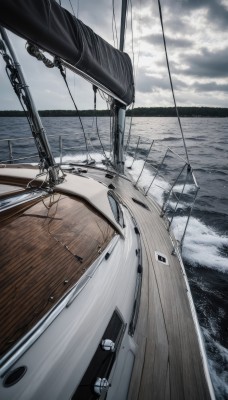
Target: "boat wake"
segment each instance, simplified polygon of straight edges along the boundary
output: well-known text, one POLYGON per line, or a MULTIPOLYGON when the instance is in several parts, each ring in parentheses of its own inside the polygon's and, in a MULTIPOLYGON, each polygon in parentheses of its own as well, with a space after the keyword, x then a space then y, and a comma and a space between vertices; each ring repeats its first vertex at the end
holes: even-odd
MULTIPOLYGON (((206 226, 203 222, 195 218, 191 218, 188 227, 184 242, 183 253, 183 258, 187 260, 192 265, 196 267, 198 266, 202 266, 220 271, 221 272, 228 272, 228 267, 227 258, 221 254, 223 249, 228 246, 228 237, 221 236, 210 227, 206 226)), ((180 235, 182 231, 181 227, 185 224, 187 217, 175 217, 173 224, 173 231, 175 236, 177 240, 180 239, 180 235)))
POLYGON ((208 362, 211 373, 212 382, 216 393, 218 393, 218 399, 226 399, 228 396, 228 374, 226 370, 224 370, 224 365, 228 365, 228 350, 214 339, 210 333, 210 330, 202 327, 203 335, 204 335, 204 339, 206 343, 207 352, 211 353, 210 357, 208 358, 208 362))

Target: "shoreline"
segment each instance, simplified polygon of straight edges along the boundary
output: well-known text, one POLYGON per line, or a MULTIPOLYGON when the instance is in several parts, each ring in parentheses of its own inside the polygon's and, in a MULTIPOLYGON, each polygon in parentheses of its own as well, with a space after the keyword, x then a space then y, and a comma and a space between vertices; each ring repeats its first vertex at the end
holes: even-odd
MULTIPOLYGON (((193 118, 224 118, 228 117, 228 108, 202 107, 178 107, 179 116, 182 118, 190 117, 193 118)), ((105 117, 110 115, 108 110, 79 110, 78 114, 75 110, 40 110, 38 114, 42 117, 76 117, 79 115, 82 117, 89 117, 100 116, 105 117)), ((176 112, 174 107, 140 107, 133 110, 126 110, 126 116, 141 117, 176 117, 176 112)), ((0 110, 0 117, 25 117, 24 111, 14 110, 0 110)))

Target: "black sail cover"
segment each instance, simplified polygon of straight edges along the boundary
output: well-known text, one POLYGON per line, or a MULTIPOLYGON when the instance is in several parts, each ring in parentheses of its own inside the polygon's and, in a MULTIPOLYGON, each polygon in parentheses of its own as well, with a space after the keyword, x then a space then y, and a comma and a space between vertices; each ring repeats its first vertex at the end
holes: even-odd
POLYGON ((116 95, 121 100, 128 105, 134 101, 134 91, 133 72, 130 57, 126 54, 116 49, 95 33, 87 26, 62 7, 54 0, 0 0, 0 25, 10 30, 19 36, 27 40, 41 48, 61 58, 96 80, 116 95))

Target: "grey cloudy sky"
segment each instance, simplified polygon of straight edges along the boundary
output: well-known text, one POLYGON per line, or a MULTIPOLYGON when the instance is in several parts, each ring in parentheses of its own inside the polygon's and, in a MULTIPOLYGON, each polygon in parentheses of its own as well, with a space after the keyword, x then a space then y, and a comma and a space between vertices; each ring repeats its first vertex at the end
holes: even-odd
MULTIPOLYGON (((228 0, 161 0, 170 65, 178 106, 203 106, 228 107, 227 97, 228 91, 228 0)), ((133 32, 133 44, 134 58, 132 51, 131 12, 129 7, 125 49, 134 61, 136 89, 136 107, 149 106, 173 106, 165 58, 158 9, 157 0, 132 0, 133 32)), ((25 42, 11 34, 14 41, 14 46, 23 66, 38 109, 74 109, 58 70, 54 69, 50 70, 27 54, 25 50, 25 42)), ((98 34, 108 41, 113 45, 112 22, 112 0, 71 0, 75 12, 84 23, 88 25, 98 34)), ((91 85, 68 71, 68 79, 79 109, 86 109, 93 108, 93 94, 91 85)), ((0 58, 0 110, 21 109, 6 78, 3 62, 0 58)), ((114 0, 118 33, 120 18, 120 0, 114 0)), ((62 5, 70 11, 71 7, 68 0, 62 0, 62 5)), ((99 108, 105 108, 105 103, 99 100, 99 108)))

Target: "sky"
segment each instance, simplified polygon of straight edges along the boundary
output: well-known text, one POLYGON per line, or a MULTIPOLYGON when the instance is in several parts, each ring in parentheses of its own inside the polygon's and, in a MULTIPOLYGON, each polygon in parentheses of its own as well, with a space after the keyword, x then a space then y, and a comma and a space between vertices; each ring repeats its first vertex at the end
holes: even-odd
MULTIPOLYGON (((178 106, 195 106, 228 107, 227 96, 228 92, 228 0, 161 0, 168 55, 175 93, 178 106)), ((134 65, 136 94, 135 107, 162 107, 173 106, 173 103, 165 57, 157 0, 131 0, 129 4, 125 45, 125 50, 130 56, 134 65)), ((22 65, 38 110, 53 109, 73 109, 73 105, 62 79, 57 69, 47 69, 43 64, 27 54, 25 47, 25 41, 10 34, 15 50, 22 65)), ((112 24, 113 14, 112 3, 114 8, 117 30, 117 39, 119 39, 119 31, 121 7, 121 0, 71 0, 74 12, 84 23, 88 25, 99 35, 113 45, 117 45, 116 35, 113 36, 112 24)), ((71 72, 67 72, 67 78, 73 95, 79 109, 93 109, 93 92, 90 84, 71 72)), ((0 110, 20 110, 20 105, 7 79, 2 58, 0 56, 0 110)), ((72 12, 69 0, 62 0, 61 5, 72 12)), ((98 108, 105 109, 107 104, 99 97, 98 108)))

